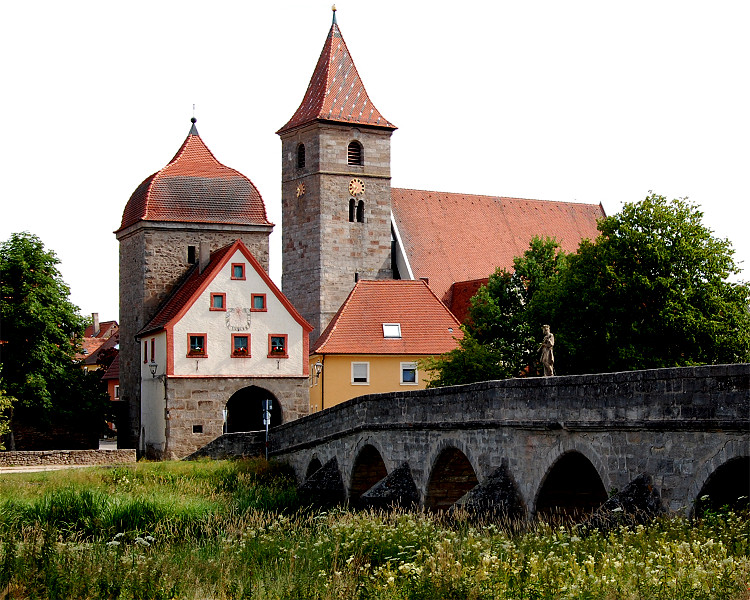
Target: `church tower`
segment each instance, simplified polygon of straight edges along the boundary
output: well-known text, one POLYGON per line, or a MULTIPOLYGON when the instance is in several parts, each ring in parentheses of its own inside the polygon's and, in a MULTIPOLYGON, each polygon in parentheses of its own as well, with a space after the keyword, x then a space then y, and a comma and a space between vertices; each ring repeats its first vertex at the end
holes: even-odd
POLYGON ((115 233, 119 242, 120 328, 120 384, 121 400, 127 404, 129 425, 118 423, 118 446, 126 448, 137 448, 141 430, 141 361, 145 359, 135 337, 156 313, 162 303, 182 280, 193 265, 207 259, 211 252, 241 239, 267 272, 269 259, 269 237, 274 225, 268 221, 262 197, 251 181, 239 172, 219 163, 199 136, 193 117, 189 134, 175 156, 164 168, 145 179, 132 194, 124 210, 120 227, 115 233))
POLYGON ((302 102, 290 120, 277 132, 282 142, 282 290, 313 328, 312 341, 318 337, 342 304, 358 279, 384 279, 393 277, 391 238, 390 137, 396 127, 384 118, 370 100, 337 24, 334 7, 333 22, 302 102))

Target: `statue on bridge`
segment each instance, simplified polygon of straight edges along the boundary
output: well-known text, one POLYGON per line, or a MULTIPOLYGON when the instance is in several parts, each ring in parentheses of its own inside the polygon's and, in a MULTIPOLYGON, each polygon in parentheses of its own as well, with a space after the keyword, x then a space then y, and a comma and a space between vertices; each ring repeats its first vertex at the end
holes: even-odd
POLYGON ((544 375, 545 377, 554 375, 554 356, 553 352, 554 340, 554 335, 551 333, 549 325, 543 325, 542 330, 544 334, 544 338, 542 343, 539 348, 541 355, 540 360, 544 369, 544 375))

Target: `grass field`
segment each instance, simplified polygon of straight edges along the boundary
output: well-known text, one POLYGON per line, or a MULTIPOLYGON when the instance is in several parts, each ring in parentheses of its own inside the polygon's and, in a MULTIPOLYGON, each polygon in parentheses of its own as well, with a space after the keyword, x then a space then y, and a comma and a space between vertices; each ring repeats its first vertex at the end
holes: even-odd
POLYGON ((750 599, 750 520, 747 514, 711 513, 696 522, 675 518, 663 519, 647 527, 621 528, 605 533, 536 525, 510 531, 501 524, 468 522, 459 515, 449 519, 422 513, 358 513, 342 509, 324 512, 302 506, 292 476, 283 466, 254 461, 139 464, 135 466, 7 475, 0 478, 0 598, 228 599, 233 598, 306 599, 340 598, 415 599, 750 599))

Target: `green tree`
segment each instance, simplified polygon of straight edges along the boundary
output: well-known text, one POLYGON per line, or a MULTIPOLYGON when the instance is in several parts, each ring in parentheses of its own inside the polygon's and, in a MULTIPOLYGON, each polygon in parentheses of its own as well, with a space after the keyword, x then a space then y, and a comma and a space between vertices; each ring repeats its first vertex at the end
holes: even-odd
POLYGON ((75 423, 103 417, 105 394, 100 393, 76 363, 74 357, 84 330, 85 319, 78 314, 78 308, 69 301, 69 288, 65 285, 57 268, 59 261, 53 251, 47 251, 39 238, 25 232, 11 235, 10 239, 0 245, 0 337, 3 341, 0 357, 4 391, 14 399, 12 411, 15 419, 44 424, 54 422, 58 424, 75 423))
POLYGON ((515 377, 535 368, 535 356, 538 345, 536 338, 540 327, 535 326, 528 312, 531 300, 548 281, 556 278, 565 260, 556 241, 549 239, 534 238, 524 256, 515 258, 513 272, 501 268, 489 277, 488 283, 480 288, 472 299, 467 322, 463 328, 464 336, 456 349, 442 356, 425 362, 423 367, 432 372, 431 387, 468 383, 476 381, 515 377))
POLYGON ((620 213, 604 219, 599 224, 600 236, 594 241, 584 240, 557 282, 538 295, 532 313, 538 316, 543 306, 549 311, 556 340, 556 364, 560 373, 602 372, 690 365, 744 362, 750 358, 750 290, 746 284, 730 282, 729 278, 739 272, 729 240, 716 238, 702 222, 703 214, 695 205, 683 199, 672 200, 653 194, 642 201, 625 205, 620 213))

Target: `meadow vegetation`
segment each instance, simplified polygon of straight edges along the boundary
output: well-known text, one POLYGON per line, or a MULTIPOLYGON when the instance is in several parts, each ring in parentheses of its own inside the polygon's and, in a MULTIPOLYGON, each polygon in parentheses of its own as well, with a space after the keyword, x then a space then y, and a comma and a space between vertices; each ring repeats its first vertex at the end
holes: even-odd
POLYGON ((227 462, 143 463, 133 466, 8 475, 0 477, 0 598, 236 599, 240 598, 299 599, 357 598, 402 599, 750 599, 750 519, 746 513, 708 513, 698 521, 666 517, 649 526, 621 527, 605 532, 538 525, 508 528, 502 524, 414 512, 371 513, 338 509, 323 511, 304 505, 297 495, 293 477, 285 467, 259 460, 227 462))

